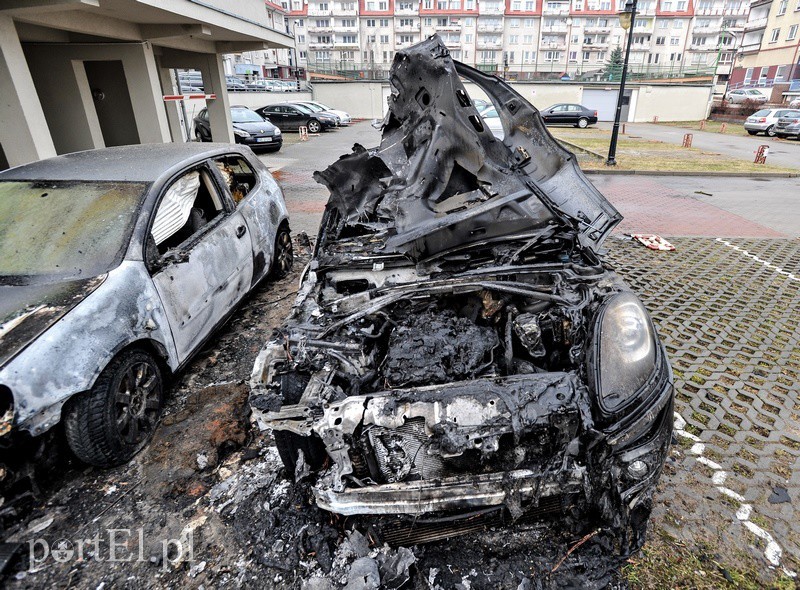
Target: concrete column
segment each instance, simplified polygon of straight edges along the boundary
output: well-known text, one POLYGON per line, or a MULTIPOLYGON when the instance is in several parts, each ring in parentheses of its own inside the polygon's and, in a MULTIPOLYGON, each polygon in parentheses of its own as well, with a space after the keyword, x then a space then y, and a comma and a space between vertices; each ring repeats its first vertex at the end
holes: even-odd
POLYGON ((141 143, 165 143, 171 141, 170 131, 155 59, 152 46, 148 41, 140 45, 127 45, 123 61, 123 65, 139 137, 141 143))
POLYGON ((38 95, 35 88, 19 39, 13 20, 8 16, 0 15, 0 122, 0 140, 9 166, 16 166, 57 155, 38 95))
POLYGON ((222 56, 218 54, 203 54, 203 58, 199 68, 202 74, 204 85, 204 90, 206 94, 216 93, 217 99, 207 101, 207 106, 210 122, 211 133, 213 142, 235 143, 232 127, 231 115, 224 70, 222 56))
MULTIPOLYGON (((186 141, 185 134, 181 121, 180 112, 180 103, 177 101, 165 102, 165 107, 166 115, 172 139, 173 142, 180 143, 186 141)), ((175 94, 178 90, 174 85, 170 69, 162 66, 160 62, 160 58, 156 57, 156 62, 160 80, 162 93, 165 95, 175 94)))

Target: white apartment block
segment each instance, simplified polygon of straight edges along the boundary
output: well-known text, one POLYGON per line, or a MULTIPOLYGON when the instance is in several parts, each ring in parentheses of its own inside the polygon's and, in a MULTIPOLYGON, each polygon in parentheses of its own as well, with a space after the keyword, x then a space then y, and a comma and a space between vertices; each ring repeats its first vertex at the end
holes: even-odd
MULTIPOLYGON (((624 5, 624 0, 271 0, 266 9, 283 17, 286 31, 295 37, 298 66, 317 72, 340 75, 350 70, 355 78, 384 77, 397 51, 436 33, 442 38, 454 58, 474 67, 520 79, 536 78, 538 74, 582 76, 603 73, 615 47, 623 49, 627 33, 619 25, 618 13, 624 5)), ((632 30, 631 71, 668 76, 717 73, 725 80, 745 37, 744 25, 748 17, 750 0, 639 0, 632 30)), ((284 50, 289 63, 295 58, 284 50)))

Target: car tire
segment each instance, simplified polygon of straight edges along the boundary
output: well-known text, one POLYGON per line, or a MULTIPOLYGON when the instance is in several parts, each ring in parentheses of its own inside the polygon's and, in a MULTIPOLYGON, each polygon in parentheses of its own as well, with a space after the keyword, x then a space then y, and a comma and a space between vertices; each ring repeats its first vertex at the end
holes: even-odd
POLYGON ((125 463, 140 451, 151 439, 160 420, 163 409, 163 380, 161 368, 152 355, 142 349, 132 349, 123 352, 112 360, 101 373, 91 390, 75 398, 65 410, 64 425, 68 445, 74 454, 83 462, 99 467, 107 468, 125 463))
POLYGON ((751 130, 747 130, 747 133, 752 136, 756 135, 758 132, 759 131, 751 130))
POLYGON ((770 125, 765 131, 765 136, 771 137, 775 137, 775 132, 774 125, 770 125))
POLYGON ((583 129, 587 127, 588 127, 589 122, 587 118, 583 117, 581 117, 578 121, 576 125, 576 127, 583 129))
MULTIPOLYGON (((319 469, 325 461, 327 454, 324 444, 316 435, 308 436, 302 436, 292 432, 275 430, 273 434, 277 450, 290 478, 294 479, 295 473, 301 450, 307 464, 314 470, 319 469)), ((298 403, 311 377, 293 371, 280 376, 280 388, 283 405, 298 403)))
POLYGON ((280 279, 288 275, 292 269, 294 260, 293 253, 293 246, 290 231, 288 224, 284 222, 279 228, 276 236, 273 257, 269 272, 269 276, 274 280, 280 279))
POLYGON ((306 126, 309 133, 314 134, 320 133, 322 127, 319 121, 315 120, 316 119, 312 119, 307 122, 306 126))

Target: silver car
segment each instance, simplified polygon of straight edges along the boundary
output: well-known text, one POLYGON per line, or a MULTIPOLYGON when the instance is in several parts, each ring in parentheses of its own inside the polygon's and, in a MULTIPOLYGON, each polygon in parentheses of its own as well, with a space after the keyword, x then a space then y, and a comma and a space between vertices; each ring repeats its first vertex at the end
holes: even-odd
POLYGON ((785 109, 763 109, 758 111, 746 119, 744 126, 745 130, 751 135, 755 135, 758 133, 763 133, 770 137, 775 137, 775 126, 779 119, 783 117, 790 117, 800 115, 797 110, 785 109))
POLYGON ((726 96, 727 101, 731 103, 743 103, 747 101, 752 101, 758 103, 766 103, 769 99, 767 94, 760 90, 750 88, 752 89, 739 89, 728 92, 726 96))
POLYGON ((74 454, 86 463, 106 467, 126 462, 150 440, 161 416, 166 379, 182 368, 249 291, 271 273, 276 276, 288 273, 293 261, 286 205, 279 185, 249 148, 228 144, 183 144, 129 146, 73 153, 0 172, 0 441, 4 454, 13 453, 15 441, 38 437, 63 421, 66 438, 74 454))
POLYGON ((782 138, 788 138, 793 136, 800 139, 800 111, 792 111, 790 114, 780 118, 775 126, 775 135, 782 138))

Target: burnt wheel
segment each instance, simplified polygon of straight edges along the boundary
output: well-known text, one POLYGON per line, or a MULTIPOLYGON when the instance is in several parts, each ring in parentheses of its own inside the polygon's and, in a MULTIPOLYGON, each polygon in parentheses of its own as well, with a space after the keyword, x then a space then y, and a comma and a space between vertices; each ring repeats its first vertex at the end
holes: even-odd
POLYGON ((163 407, 163 381, 161 369, 155 359, 144 350, 133 349, 124 352, 115 358, 103 371, 90 391, 78 397, 66 409, 64 423, 67 440, 72 451, 83 462, 100 467, 111 467, 128 461, 150 441, 161 418, 163 407))
MULTIPOLYGON (((327 456, 324 445, 317 436, 306 437, 291 432, 274 430, 273 434, 278 452, 290 478, 294 479, 295 471, 299 457, 299 452, 302 451, 306 462, 312 469, 319 469, 327 456)), ((280 375, 280 386, 283 405, 294 404, 298 403, 310 379, 309 376, 293 372, 280 375)))
POLYGON ((288 225, 284 223, 279 228, 276 236, 274 253, 272 262, 269 273, 273 279, 279 279, 287 276, 292 269, 293 265, 293 247, 290 232, 288 225))
POLYGON ((321 126, 320 122, 314 119, 310 119, 307 124, 307 129, 309 133, 316 134, 321 131, 321 126))

